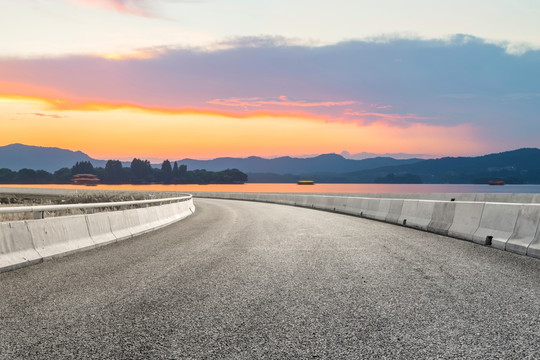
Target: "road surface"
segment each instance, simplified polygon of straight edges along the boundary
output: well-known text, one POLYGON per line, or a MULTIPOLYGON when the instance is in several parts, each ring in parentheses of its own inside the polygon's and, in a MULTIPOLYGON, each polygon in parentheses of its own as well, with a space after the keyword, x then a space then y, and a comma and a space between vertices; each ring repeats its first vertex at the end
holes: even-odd
POLYGON ((197 212, 185 220, 152 233, 90 251, 76 254, 0 275, 0 359, 266 359, 443 358, 533 358, 540 354, 540 261, 454 239, 360 218, 307 209, 270 204, 237 201, 196 199, 197 212))

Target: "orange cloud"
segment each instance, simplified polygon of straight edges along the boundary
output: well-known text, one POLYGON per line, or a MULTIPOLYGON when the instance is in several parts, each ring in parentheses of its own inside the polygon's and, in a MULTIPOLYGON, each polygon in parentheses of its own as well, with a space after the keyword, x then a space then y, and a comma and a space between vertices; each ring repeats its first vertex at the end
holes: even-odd
POLYGON ((85 101, 73 99, 69 99, 63 96, 57 98, 53 98, 23 95, 19 95, 0 93, 0 98, 9 99, 15 101, 21 101, 46 104, 49 109, 60 111, 94 111, 98 112, 102 111, 123 110, 135 112, 143 112, 155 114, 170 115, 206 115, 244 119, 249 118, 272 117, 294 117, 306 119, 322 119, 325 117, 299 111, 290 111, 286 112, 282 111, 259 111, 247 113, 243 112, 228 111, 224 111, 212 109, 184 107, 185 108, 174 108, 145 106, 129 103, 119 103, 92 101, 85 101))

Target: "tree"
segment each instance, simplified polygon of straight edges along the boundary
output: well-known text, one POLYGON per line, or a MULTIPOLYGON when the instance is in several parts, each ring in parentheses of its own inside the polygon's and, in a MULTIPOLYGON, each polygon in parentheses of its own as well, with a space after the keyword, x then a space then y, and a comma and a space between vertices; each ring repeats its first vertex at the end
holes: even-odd
POLYGON ((180 183, 186 183, 188 182, 187 171, 187 165, 182 164, 182 165, 179 166, 178 174, 178 178, 180 183))
POLYGON ((55 183, 61 184, 70 183, 72 177, 72 173, 70 169, 68 168, 62 168, 54 172, 53 177, 55 183))
POLYGON ((72 175, 79 174, 94 174, 94 168, 92 164, 88 161, 83 161, 79 162, 75 162, 77 163, 71 168, 72 175))
POLYGON ((179 182, 179 170, 177 162, 175 160, 174 165, 172 171, 172 182, 176 184, 179 182))
POLYGON ((161 167, 161 178, 163 183, 165 184, 169 184, 171 183, 172 175, 172 168, 169 160, 164 160, 161 167))
POLYGON ((0 183, 7 184, 14 183, 17 173, 7 168, 1 168, 0 171, 0 183))
POLYGON ((120 161, 118 160, 108 160, 106 164, 105 169, 106 180, 108 183, 115 184, 120 184, 124 182, 124 173, 122 165, 120 161))
POLYGON ((151 182, 153 175, 153 171, 150 162, 147 160, 142 160, 135 158, 132 161, 130 166, 134 182, 139 183, 147 183, 151 182))

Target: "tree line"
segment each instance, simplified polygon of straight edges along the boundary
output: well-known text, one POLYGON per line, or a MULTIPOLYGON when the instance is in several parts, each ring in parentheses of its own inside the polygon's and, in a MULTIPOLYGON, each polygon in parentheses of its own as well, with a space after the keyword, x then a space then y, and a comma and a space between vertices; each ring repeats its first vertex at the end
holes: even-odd
POLYGON ((72 168, 62 168, 52 173, 43 170, 23 169, 15 171, 5 168, 0 169, 0 184, 67 184, 71 182, 73 176, 79 174, 94 174, 100 179, 100 183, 109 184, 148 184, 152 183, 173 184, 226 184, 243 183, 247 181, 247 175, 237 169, 229 169, 217 172, 202 170, 187 171, 187 165, 172 163, 168 160, 163 161, 161 168, 153 168, 148 160, 134 158, 129 167, 124 167, 119 160, 108 160, 105 167, 95 167, 88 161, 77 162, 72 168))

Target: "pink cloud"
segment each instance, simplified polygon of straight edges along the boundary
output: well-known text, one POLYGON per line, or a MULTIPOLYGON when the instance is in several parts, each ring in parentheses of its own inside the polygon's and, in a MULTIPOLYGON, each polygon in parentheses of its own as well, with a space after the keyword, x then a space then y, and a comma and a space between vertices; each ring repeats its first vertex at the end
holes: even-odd
POLYGON ((17 114, 20 115, 32 115, 40 117, 48 117, 56 119, 64 118, 67 116, 63 116, 54 114, 34 113, 29 113, 31 114, 17 114))
POLYGON ((49 117, 57 119, 61 118, 65 118, 65 116, 62 116, 54 114, 49 114, 37 113, 32 114, 37 116, 44 117, 49 117))
POLYGON ((145 17, 156 17, 156 15, 150 11, 150 1, 146 0, 82 0, 83 3, 88 6, 99 6, 108 8, 116 10, 116 11, 133 15, 145 17))

